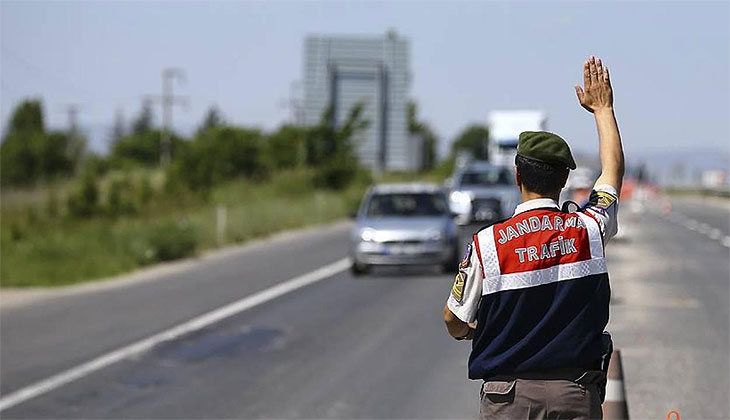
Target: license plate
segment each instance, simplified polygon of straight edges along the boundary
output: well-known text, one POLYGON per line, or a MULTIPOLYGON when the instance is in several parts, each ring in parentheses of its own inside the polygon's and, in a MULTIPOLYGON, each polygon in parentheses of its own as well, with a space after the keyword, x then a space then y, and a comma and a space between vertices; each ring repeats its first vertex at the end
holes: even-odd
POLYGON ((387 248, 388 254, 399 255, 404 255, 417 254, 421 251, 418 246, 410 245, 393 245, 387 248))

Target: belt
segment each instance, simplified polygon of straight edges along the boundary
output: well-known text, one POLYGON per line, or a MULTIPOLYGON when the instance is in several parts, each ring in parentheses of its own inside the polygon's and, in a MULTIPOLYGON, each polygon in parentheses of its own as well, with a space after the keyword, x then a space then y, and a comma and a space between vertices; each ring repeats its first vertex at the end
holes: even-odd
POLYGON ((565 380, 574 381, 582 377, 586 372, 594 370, 600 370, 595 367, 591 366, 590 367, 574 368, 568 368, 550 369, 541 371, 523 372, 508 374, 500 374, 484 379, 486 381, 512 381, 516 379, 537 380, 565 380))

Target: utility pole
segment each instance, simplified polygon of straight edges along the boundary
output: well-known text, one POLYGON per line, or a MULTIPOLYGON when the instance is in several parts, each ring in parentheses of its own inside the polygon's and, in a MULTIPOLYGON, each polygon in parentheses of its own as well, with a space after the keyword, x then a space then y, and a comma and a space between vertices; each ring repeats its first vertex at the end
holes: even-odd
POLYGON ((177 104, 182 105, 187 105, 187 98, 173 95, 173 81, 176 79, 184 83, 185 79, 185 74, 183 70, 178 68, 167 68, 162 71, 162 91, 160 96, 149 96, 149 98, 160 102, 162 107, 161 151, 160 152, 160 162, 162 166, 167 166, 171 159, 171 138, 172 116, 173 106, 177 104))
POLYGON ((84 146, 80 139, 80 131, 78 123, 78 116, 80 109, 80 105, 76 103, 72 103, 62 106, 63 111, 67 113, 68 123, 68 135, 70 142, 66 151, 72 155, 76 162, 75 169, 77 175, 83 164, 83 160, 85 160, 84 152, 84 146))
POLYGON ((68 119, 69 132, 73 135, 78 132, 78 116, 80 108, 80 104, 72 103, 63 106, 63 110, 67 113, 68 119))
POLYGON ((302 126, 304 122, 304 113, 303 115, 304 107, 303 100, 302 87, 301 82, 297 80, 290 82, 289 95, 289 106, 292 117, 292 122, 298 126, 302 126))

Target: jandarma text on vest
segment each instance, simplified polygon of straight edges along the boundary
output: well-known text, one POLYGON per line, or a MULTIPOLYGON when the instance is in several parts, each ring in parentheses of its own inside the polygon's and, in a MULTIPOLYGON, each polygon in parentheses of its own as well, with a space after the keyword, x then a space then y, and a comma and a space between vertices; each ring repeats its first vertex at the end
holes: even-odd
POLYGON ((541 217, 533 216, 519 222, 516 222, 514 226, 509 225, 504 229, 498 229, 499 238, 498 243, 502 245, 513 239, 518 238, 524 234, 551 230, 563 232, 568 228, 586 229, 586 225, 578 215, 569 217, 564 220, 559 216, 554 216, 552 223, 549 216, 545 215, 541 217))

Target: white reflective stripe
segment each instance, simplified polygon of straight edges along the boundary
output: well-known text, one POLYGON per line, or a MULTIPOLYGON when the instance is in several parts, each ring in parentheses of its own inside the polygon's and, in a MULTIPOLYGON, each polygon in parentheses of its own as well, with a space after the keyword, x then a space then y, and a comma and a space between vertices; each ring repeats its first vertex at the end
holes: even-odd
POLYGON ((591 258, 604 258, 603 241, 600 228, 597 221, 590 216, 578 211, 577 215, 581 218, 587 229, 590 245, 591 258))
POLYGON ((607 273, 605 259, 601 258, 594 259, 559 265, 543 269, 516 273, 503 274, 495 277, 486 276, 483 282, 482 295, 487 295, 498 292, 542 285, 565 280, 580 278, 592 275, 607 273))
POLYGON ((500 275, 500 268, 494 236, 494 226, 487 227, 489 228, 484 229, 477 233, 477 236, 482 266, 484 270, 485 279, 492 278, 498 278, 500 275))

